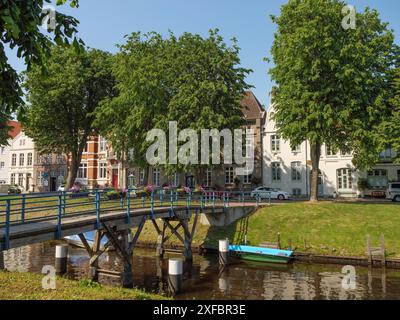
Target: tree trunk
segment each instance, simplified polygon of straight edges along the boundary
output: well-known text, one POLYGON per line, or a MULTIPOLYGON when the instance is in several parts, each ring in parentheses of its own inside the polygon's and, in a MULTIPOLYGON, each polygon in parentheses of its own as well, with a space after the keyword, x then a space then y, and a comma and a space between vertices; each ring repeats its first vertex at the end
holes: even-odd
POLYGON ((196 187, 199 186, 199 187, 203 186, 204 182, 204 171, 202 166, 200 165, 196 167, 195 172, 196 183, 196 187))
POLYGON ((148 166, 143 169, 144 170, 144 174, 143 185, 146 186, 149 184, 150 167, 148 166))
POLYGON ((319 171, 319 167, 321 152, 321 144, 319 142, 311 144, 311 147, 310 154, 312 165, 311 187, 311 191, 310 202, 314 202, 318 201, 318 189, 319 171))
POLYGON ((70 163, 68 167, 68 173, 66 183, 65 190, 69 190, 73 185, 75 182, 77 176, 77 172, 78 172, 81 159, 78 156, 76 152, 72 152, 70 156, 71 156, 70 163))

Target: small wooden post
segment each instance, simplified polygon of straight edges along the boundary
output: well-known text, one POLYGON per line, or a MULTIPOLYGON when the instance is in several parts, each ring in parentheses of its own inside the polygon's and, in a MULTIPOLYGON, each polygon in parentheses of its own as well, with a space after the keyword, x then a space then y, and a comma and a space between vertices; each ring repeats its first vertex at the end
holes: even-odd
POLYGON ((372 265, 373 263, 372 259, 371 246, 371 239, 370 235, 367 235, 367 247, 368 261, 369 265, 373 266, 372 265))
POLYGON ((382 262, 382 267, 385 268, 386 266, 386 258, 385 243, 384 234, 382 234, 381 237, 381 246, 382 262))
POLYGON ((292 250, 292 241, 290 238, 288 241, 288 249, 291 250, 292 250))

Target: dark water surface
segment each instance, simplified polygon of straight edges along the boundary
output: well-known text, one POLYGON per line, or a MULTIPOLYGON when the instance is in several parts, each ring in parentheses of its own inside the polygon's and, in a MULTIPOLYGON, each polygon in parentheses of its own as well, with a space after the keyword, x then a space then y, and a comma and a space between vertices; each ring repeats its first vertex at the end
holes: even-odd
MULTIPOLYGON (((285 267, 246 262, 235 260, 225 269, 218 267, 218 257, 213 255, 205 256, 196 255, 192 265, 185 265, 183 292, 174 298, 179 299, 229 299, 236 300, 253 299, 260 300, 283 299, 301 299, 305 300, 316 299, 344 300, 349 299, 400 299, 400 271, 375 269, 356 267, 356 289, 348 291, 342 288, 342 280, 344 276, 341 272, 343 266, 335 265, 295 264, 285 267)), ((154 256, 155 251, 136 249, 134 255, 134 285, 149 292, 168 295, 168 283, 167 279, 168 255, 163 259, 159 259, 154 256)), ((7 269, 11 271, 30 272, 40 273, 44 265, 54 265, 55 243, 43 243, 10 250, 5 254, 5 261, 7 269)), ((89 270, 88 266, 89 258, 84 249, 70 247, 69 254, 69 276, 75 279, 87 278, 89 270)), ((100 268, 122 271, 122 262, 113 251, 100 257, 100 268)), ((115 285, 120 285, 120 279, 102 276, 99 280, 102 284, 115 285)))

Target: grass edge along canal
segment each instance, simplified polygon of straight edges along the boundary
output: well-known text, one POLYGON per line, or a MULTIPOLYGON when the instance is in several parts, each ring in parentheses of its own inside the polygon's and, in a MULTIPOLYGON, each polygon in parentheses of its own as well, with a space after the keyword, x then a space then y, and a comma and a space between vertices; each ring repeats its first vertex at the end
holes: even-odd
MULTIPOLYGON (((282 204, 276 204, 258 209, 255 213, 226 227, 210 227, 197 224, 193 246, 201 246, 205 248, 218 248, 218 240, 228 238, 232 244, 240 244, 247 233, 248 244, 257 246, 263 242, 277 242, 277 233, 280 233, 281 244, 282 248, 287 248, 290 240, 296 252, 323 255, 332 255, 344 257, 367 257, 366 248, 366 238, 369 233, 373 246, 379 246, 380 237, 383 233, 385 237, 385 244, 388 258, 400 258, 400 206, 395 204, 375 204, 369 203, 324 201, 319 203, 297 202, 289 202, 282 204)), ((139 241, 147 243, 156 242, 157 236, 151 222, 147 222, 141 235, 139 241)), ((171 237, 167 245, 175 246, 180 244, 176 237, 171 237)))
POLYGON ((161 295, 151 294, 145 292, 139 289, 125 289, 118 287, 104 286, 88 280, 73 280, 62 277, 56 277, 56 290, 46 290, 42 288, 42 280, 44 275, 29 273, 10 272, 6 271, 0 271, 0 300, 163 300, 168 298, 161 295))

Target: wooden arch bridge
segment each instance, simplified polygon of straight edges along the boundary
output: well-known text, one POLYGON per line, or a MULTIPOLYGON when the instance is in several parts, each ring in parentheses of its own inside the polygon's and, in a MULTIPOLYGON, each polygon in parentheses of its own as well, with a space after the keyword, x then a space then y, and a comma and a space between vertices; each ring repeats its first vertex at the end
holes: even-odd
POLYGON ((135 190, 127 190, 126 194, 118 194, 95 190, 81 193, 62 192, 25 194, 14 196, 0 196, 0 260, 3 260, 3 251, 27 245, 54 240, 60 240, 67 236, 78 235, 90 257, 90 267, 92 280, 97 280, 100 273, 112 274, 112 271, 99 269, 99 257, 112 245, 124 263, 124 272, 121 274, 123 285, 128 287, 132 285, 132 254, 146 221, 151 221, 158 233, 157 246, 157 255, 162 256, 164 251, 164 243, 171 236, 164 236, 167 229, 180 240, 183 245, 183 254, 188 261, 192 259, 191 245, 200 214, 209 215, 216 217, 225 214, 230 210, 242 209, 245 215, 255 209, 260 203, 259 199, 250 200, 249 195, 242 192, 229 192, 194 194, 180 194, 174 191, 154 193, 137 197, 135 190), (90 246, 84 234, 95 230, 94 240, 90 246), (107 236, 108 242, 102 247, 101 240, 107 236), (162 228, 157 224, 156 220, 162 220, 162 228), (192 227, 188 224, 193 219, 192 227), (133 235, 131 229, 137 230, 133 235))

